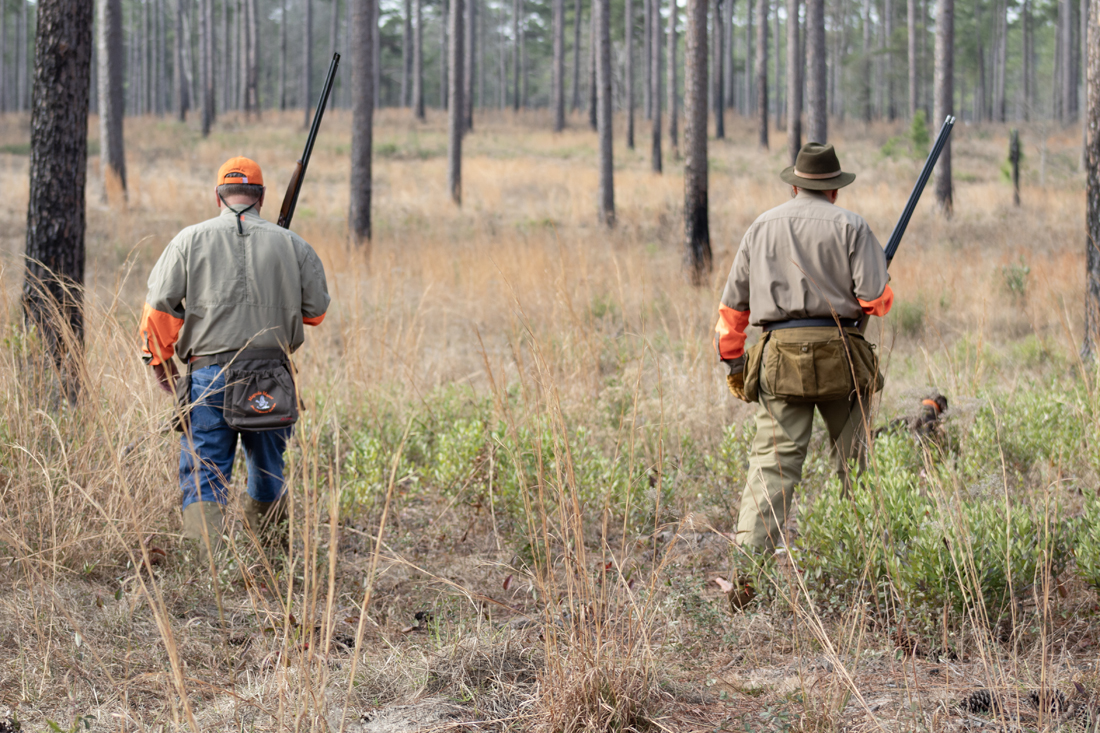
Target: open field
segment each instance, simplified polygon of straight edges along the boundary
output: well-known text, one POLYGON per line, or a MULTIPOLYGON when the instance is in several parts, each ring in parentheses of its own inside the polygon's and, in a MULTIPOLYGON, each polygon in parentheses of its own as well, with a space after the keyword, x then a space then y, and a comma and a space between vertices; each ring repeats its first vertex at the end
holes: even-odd
MULTIPOLYGON (((796 578, 740 555, 729 545, 752 432, 752 408, 729 397, 710 345, 718 298, 742 232, 758 214, 784 200, 785 139, 776 132, 771 153, 758 152, 751 123, 732 119, 728 141, 712 141, 710 201, 715 271, 707 288, 690 288, 681 275, 683 185, 680 164, 667 155, 665 176, 653 175, 642 153, 616 149, 617 229, 596 225, 595 135, 580 126, 554 137, 543 117, 484 116, 467 142, 461 211, 447 199, 444 119, 416 126, 403 111, 383 110, 376 126, 375 239, 369 255, 345 247, 350 118, 340 110, 326 119, 294 224, 324 260, 334 305, 296 357, 307 407, 289 455, 295 503, 289 552, 269 559, 239 535, 215 578, 186 561, 178 535, 177 439, 157 432, 171 407, 140 362, 136 329, 149 269, 176 230, 214 214, 213 175, 224 158, 243 153, 262 163, 269 189, 264 215, 272 221, 304 137, 296 112, 252 122, 223 118, 209 139, 169 120, 127 120, 129 200, 89 182, 87 385, 80 405, 59 407, 51 379, 34 372, 36 344, 20 330, 19 292, 27 197, 26 119, 0 118, 0 343, 0 723, 13 714, 31 731, 88 724, 92 730, 382 730, 953 731, 988 723, 1004 730, 1055 730, 1069 714, 1027 704, 1029 691, 1081 689, 1069 710, 1100 689, 1100 498, 1100 374, 1079 360, 1084 282, 1084 178, 1079 169, 1080 130, 1025 130, 1023 206, 1014 209, 1003 170, 1007 129, 958 127, 955 140, 956 210, 950 222, 935 214, 930 191, 918 210, 892 270, 896 310, 870 330, 889 366, 875 426, 911 413, 934 387, 952 404, 942 446, 918 445, 905 432, 882 435, 864 480, 849 499, 840 495, 819 433, 799 498, 796 578), (736 565, 768 589, 748 612, 732 618, 717 584, 736 565), (956 701, 982 687, 1001 700, 992 712, 961 710, 956 701), (167 561, 139 571, 155 547, 167 551, 167 561)), ((840 160, 860 177, 838 202, 865 216, 884 243, 920 166, 897 140, 905 128, 835 123, 840 160)))

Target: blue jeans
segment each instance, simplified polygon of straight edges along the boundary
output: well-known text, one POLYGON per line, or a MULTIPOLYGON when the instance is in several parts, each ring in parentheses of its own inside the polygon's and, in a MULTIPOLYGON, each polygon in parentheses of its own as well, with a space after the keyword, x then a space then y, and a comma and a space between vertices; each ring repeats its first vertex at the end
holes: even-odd
POLYGON ((293 430, 290 426, 269 431, 238 433, 226 424, 223 414, 225 379, 219 366, 208 366, 192 372, 190 432, 182 434, 179 480, 183 496, 183 508, 197 501, 215 501, 224 505, 228 499, 228 491, 239 436, 244 446, 248 468, 248 493, 254 500, 271 503, 280 497, 284 488, 284 450, 293 430))

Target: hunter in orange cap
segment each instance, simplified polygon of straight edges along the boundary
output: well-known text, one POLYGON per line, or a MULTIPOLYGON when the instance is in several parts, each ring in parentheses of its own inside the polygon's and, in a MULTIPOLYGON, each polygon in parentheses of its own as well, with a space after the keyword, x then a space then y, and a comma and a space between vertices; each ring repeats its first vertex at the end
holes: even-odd
POLYGON ((219 168, 216 186, 220 186, 224 184, 244 184, 263 185, 263 178, 260 166, 252 160, 242 156, 238 156, 228 160, 219 168))

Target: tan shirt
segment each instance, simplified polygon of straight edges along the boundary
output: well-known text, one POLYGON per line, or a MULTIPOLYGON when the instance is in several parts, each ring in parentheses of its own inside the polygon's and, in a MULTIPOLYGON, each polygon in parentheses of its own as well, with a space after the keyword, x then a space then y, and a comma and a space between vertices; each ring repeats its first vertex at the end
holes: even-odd
MULTIPOLYGON (((141 326, 146 363, 156 364, 178 352, 181 359, 248 348, 282 348, 293 352, 304 342, 304 324, 317 325, 322 320, 330 302, 323 265, 311 246, 299 236, 261 218, 253 209, 242 215, 243 237, 238 231, 235 213, 224 208, 218 217, 184 229, 169 243, 149 276, 147 299, 141 326)), ((245 206, 234 204, 232 209, 241 210, 245 206)))
POLYGON ((882 296, 888 283, 885 255, 881 246, 863 218, 828 201, 823 193, 801 190, 795 198, 762 214, 747 230, 738 251, 721 300, 722 304, 736 311, 751 311, 749 324, 759 326, 773 322, 806 318, 831 318, 834 312, 841 318, 858 319, 865 313, 859 301, 871 302, 882 296))

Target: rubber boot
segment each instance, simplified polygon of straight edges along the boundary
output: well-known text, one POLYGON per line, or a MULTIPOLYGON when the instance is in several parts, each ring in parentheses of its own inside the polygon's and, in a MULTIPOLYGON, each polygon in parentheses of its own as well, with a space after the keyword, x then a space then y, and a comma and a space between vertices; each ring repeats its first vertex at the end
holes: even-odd
POLYGON ((285 492, 278 500, 271 502, 260 502, 244 492, 241 497, 242 514, 246 528, 264 544, 275 542, 286 545, 285 524, 287 517, 286 505, 287 501, 285 492))
POLYGON ((183 534, 185 538, 192 541, 196 544, 199 561, 205 566, 209 565, 211 551, 215 553, 222 548, 225 522, 224 507, 217 502, 197 501, 187 506, 183 511, 183 534))

